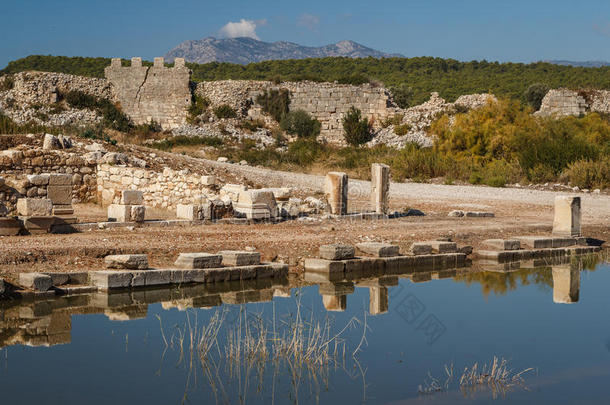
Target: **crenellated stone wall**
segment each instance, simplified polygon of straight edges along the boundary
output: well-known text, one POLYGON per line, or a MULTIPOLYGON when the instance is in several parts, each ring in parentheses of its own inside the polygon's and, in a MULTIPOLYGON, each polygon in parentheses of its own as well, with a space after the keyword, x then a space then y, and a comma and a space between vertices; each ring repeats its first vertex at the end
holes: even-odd
POLYGON ((119 102, 123 111, 137 124, 143 124, 154 121, 160 124, 163 129, 170 129, 180 126, 186 122, 187 109, 191 102, 190 75, 190 70, 185 66, 184 59, 176 58, 174 67, 169 68, 164 66, 163 58, 155 58, 153 67, 143 66, 141 58, 132 58, 130 66, 123 67, 119 58, 113 58, 110 66, 105 69, 105 76, 112 85, 115 95, 115 100, 119 102))

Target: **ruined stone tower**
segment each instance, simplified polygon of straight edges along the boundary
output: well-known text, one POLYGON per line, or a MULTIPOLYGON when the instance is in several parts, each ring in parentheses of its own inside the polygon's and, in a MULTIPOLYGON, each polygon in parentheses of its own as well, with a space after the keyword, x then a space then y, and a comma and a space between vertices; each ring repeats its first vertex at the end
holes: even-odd
POLYGON ((129 116, 135 124, 141 124, 148 123, 152 120, 160 124, 163 129, 172 129, 185 123, 188 107, 191 101, 191 93, 189 85, 191 71, 185 65, 184 59, 180 58, 175 59, 174 67, 169 68, 164 66, 164 59, 160 57, 154 59, 154 65, 150 67, 142 65, 142 58, 131 58, 131 66, 122 67, 120 58, 113 58, 110 66, 105 68, 105 75, 108 81, 112 84, 116 99, 120 104, 123 112, 129 116))

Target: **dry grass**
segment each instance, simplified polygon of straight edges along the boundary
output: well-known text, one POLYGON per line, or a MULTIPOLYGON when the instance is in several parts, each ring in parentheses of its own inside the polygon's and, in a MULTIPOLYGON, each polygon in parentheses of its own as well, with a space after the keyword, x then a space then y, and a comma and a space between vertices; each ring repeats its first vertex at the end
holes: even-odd
MULTIPOLYGON (((478 392, 487 389, 491 391, 493 399, 496 399, 500 394, 503 398, 510 390, 519 387, 527 389, 523 375, 535 369, 529 367, 519 372, 515 372, 509 368, 509 364, 508 360, 494 356, 490 362, 480 365, 477 363, 470 367, 465 367, 459 380, 459 388, 465 397, 471 397, 478 392)), ((428 373, 428 378, 424 383, 418 387, 419 394, 432 394, 443 391, 448 391, 453 381, 453 363, 449 366, 445 365, 446 380, 442 382, 428 373)))

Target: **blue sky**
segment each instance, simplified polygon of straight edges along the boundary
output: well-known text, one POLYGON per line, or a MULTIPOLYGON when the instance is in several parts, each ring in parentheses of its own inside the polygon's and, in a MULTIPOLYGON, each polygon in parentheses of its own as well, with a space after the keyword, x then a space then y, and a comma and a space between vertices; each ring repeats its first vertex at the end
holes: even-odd
POLYGON ((367 2, 310 0, 305 2, 283 1, 258 1, 99 0, 2 0, 2 12, 0 16, 0 67, 4 67, 9 61, 32 54, 119 57, 141 56, 147 59, 162 55, 183 40, 226 35, 250 35, 269 42, 281 40, 293 41, 303 45, 318 46, 349 39, 380 50, 412 56, 433 56, 454 58, 460 60, 479 60, 527 62, 548 59, 593 60, 610 60, 610 0, 451 0, 407 0, 367 2))

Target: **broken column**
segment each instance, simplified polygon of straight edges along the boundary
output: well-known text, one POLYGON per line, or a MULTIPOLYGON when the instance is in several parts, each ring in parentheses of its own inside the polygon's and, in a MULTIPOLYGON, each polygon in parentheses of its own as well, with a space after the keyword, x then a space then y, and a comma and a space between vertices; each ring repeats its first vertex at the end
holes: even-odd
POLYGON ((325 194, 330 208, 331 214, 338 215, 347 215, 348 189, 348 177, 346 173, 340 172, 330 172, 326 175, 324 189, 325 194))
POLYGON ((581 236, 581 201, 580 197, 568 196, 557 196, 555 199, 553 228, 553 234, 559 236, 570 236, 574 237, 581 236))
POLYGON ((556 303, 574 303, 579 301, 580 277, 580 271, 576 266, 570 265, 566 265, 562 266, 555 266, 552 268, 553 284, 553 301, 556 303))
POLYGON ((386 164, 374 163, 372 166, 371 189, 371 206, 375 213, 386 214, 388 210, 389 180, 390 168, 386 164))
POLYGON ((133 190, 123 190, 121 195, 120 204, 112 204, 108 206, 108 220, 116 222, 143 222, 145 218, 145 206, 143 205, 143 194, 141 191, 133 190))

